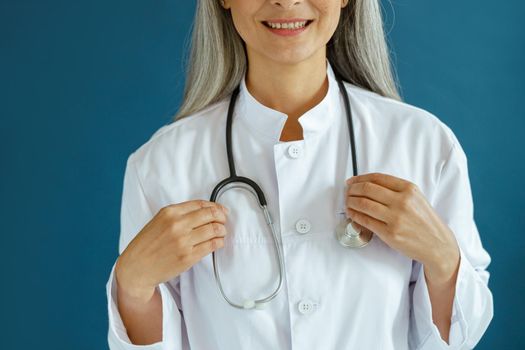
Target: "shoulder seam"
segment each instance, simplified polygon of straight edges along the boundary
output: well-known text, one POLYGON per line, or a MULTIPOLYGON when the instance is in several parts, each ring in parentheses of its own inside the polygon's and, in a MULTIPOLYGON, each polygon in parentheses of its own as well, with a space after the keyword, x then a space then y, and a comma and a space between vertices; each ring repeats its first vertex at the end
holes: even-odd
POLYGON ((146 143, 150 142, 168 132, 173 130, 177 128, 184 123, 188 122, 192 118, 197 118, 205 116, 207 112, 213 111, 214 110, 222 105, 228 101, 222 100, 214 103, 189 116, 176 120, 164 125, 159 129, 150 137, 146 143))
POLYGON ((194 118, 201 118, 207 116, 207 112, 212 111, 227 102, 223 101, 219 101, 191 115, 181 119, 165 124, 159 128, 147 139, 134 150, 133 153, 136 153, 148 145, 155 142, 162 136, 168 133, 178 129, 178 127, 188 122, 194 118))
POLYGON ((154 215, 151 203, 146 192, 144 188, 142 179, 141 178, 136 164, 137 162, 134 157, 135 153, 134 151, 129 157, 128 161, 131 169, 135 174, 136 175, 138 184, 148 206, 149 211, 152 216, 154 215))
POLYGON ((377 93, 363 88, 355 85, 349 82, 345 81, 345 85, 349 87, 349 90, 358 94, 365 95, 376 100, 381 100, 387 102, 393 103, 403 107, 420 111, 437 119, 440 119, 431 112, 427 110, 412 104, 402 101, 400 101, 390 97, 383 96, 377 93))

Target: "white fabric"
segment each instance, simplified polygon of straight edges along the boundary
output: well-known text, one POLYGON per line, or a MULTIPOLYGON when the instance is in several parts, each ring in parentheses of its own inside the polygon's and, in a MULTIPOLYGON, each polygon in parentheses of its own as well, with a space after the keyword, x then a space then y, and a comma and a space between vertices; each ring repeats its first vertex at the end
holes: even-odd
MULTIPOLYGON (((107 285, 109 321, 108 340, 111 349, 199 350, 232 349, 467 349, 475 347, 493 317, 493 299, 488 286, 490 257, 482 246, 473 215, 473 204, 465 154, 453 132, 436 117, 425 110, 373 93, 345 82, 353 113, 359 173, 382 172, 406 179, 416 184, 457 237, 461 250, 461 260, 454 302, 449 346, 442 340, 432 320, 431 306, 421 264, 392 249, 375 236, 369 245, 359 250, 342 248, 334 237, 336 224, 344 219, 345 180, 352 176, 352 161, 343 99, 328 61, 329 90, 323 100, 298 119, 304 130, 304 140, 281 142, 279 138, 287 116, 260 103, 251 96, 243 79, 233 121, 233 149, 238 175, 251 178, 263 188, 277 231, 282 237, 286 272, 282 292, 263 310, 241 310, 232 308, 221 297, 214 279, 211 254, 178 277, 159 285, 163 304, 163 341, 150 345, 131 345, 116 306, 116 287, 112 268, 107 285), (296 225, 300 219, 310 225, 296 225)), ((193 199, 209 199, 215 185, 229 175, 225 147, 225 126, 229 97, 193 115, 159 128, 149 140, 129 156, 125 172, 122 200, 119 254, 161 207, 193 199)), ((232 210, 226 226, 229 232, 225 247, 217 252, 224 288, 229 297, 239 303, 269 295, 277 283, 278 272, 270 233, 251 194, 238 190, 229 190, 220 200, 232 210)))

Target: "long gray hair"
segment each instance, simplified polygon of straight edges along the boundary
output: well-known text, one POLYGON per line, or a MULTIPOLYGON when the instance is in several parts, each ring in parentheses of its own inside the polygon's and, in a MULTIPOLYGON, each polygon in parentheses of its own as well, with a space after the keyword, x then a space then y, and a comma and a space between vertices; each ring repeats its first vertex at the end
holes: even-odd
MULTIPOLYGON (((217 0, 198 0, 192 29, 191 46, 186 63, 186 79, 182 104, 172 120, 176 120, 191 115, 228 96, 243 79, 247 66, 247 56, 244 42, 235 29, 230 11, 224 9, 217 0)), ((384 32, 379 0, 349 0, 348 6, 343 7, 338 25, 334 34, 327 44, 327 57, 334 70, 341 75, 343 79, 355 85, 390 98, 401 100, 391 69, 389 54, 384 32)))

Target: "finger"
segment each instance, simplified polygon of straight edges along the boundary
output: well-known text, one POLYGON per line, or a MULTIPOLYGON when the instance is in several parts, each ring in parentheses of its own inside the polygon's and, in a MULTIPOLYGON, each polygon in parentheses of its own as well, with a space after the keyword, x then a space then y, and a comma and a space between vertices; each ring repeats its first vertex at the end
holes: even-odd
POLYGON ((362 231, 366 228, 355 221, 353 220, 352 219, 351 223, 355 230, 356 229, 358 231, 362 231))
POLYGON ((194 246, 192 252, 192 256, 194 257, 195 261, 199 261, 200 260, 205 256, 218 249, 224 247, 224 238, 222 237, 218 237, 202 242, 194 246))
POLYGON ((359 182, 350 184, 347 191, 347 196, 354 196, 365 197, 375 201, 383 204, 387 206, 394 202, 395 198, 396 192, 391 190, 387 188, 372 182, 359 182))
POLYGON ((364 197, 348 196, 346 202, 347 207, 356 211, 363 213, 376 219, 382 221, 386 223, 390 217, 390 209, 383 204, 374 201, 368 198, 364 197))
POLYGON ((225 237, 227 232, 225 226, 216 222, 211 222, 213 223, 206 224, 196 228, 191 231, 189 240, 191 245, 194 246, 205 241, 212 239, 216 237, 225 237))
POLYGON ((208 201, 200 199, 191 200, 179 203, 171 204, 166 207, 173 211, 177 216, 182 216, 187 214, 191 212, 199 210, 203 208, 214 206, 226 211, 226 208, 219 203, 215 202, 208 201))
POLYGON ((359 175, 354 176, 346 180, 346 184, 349 185, 359 182, 371 182, 382 186, 390 189, 394 191, 400 192, 404 190, 407 186, 409 182, 403 179, 387 174, 375 172, 376 173, 371 173, 359 175))
POLYGON ((190 227, 193 229, 206 224, 213 222, 217 222, 225 225, 226 220, 226 216, 225 212, 216 206, 212 205, 188 213, 184 215, 180 219, 181 223, 186 227, 190 227))
POLYGON ((383 239, 387 232, 387 225, 383 222, 360 212, 358 212, 352 209, 349 209, 351 220, 356 223, 377 234, 383 239))

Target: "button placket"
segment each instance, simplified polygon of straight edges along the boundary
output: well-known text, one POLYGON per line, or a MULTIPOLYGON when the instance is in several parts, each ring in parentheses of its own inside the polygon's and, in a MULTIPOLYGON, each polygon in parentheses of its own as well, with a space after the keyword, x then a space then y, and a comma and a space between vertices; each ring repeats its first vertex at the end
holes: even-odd
POLYGON ((304 219, 301 219, 296 222, 296 231, 299 233, 304 234, 309 232, 311 228, 311 224, 308 220, 304 219))
POLYGON ((308 315, 314 312, 318 308, 318 304, 310 300, 306 299, 305 300, 301 300, 297 305, 298 309, 299 312, 304 315, 308 315))
POLYGON ((297 144, 291 144, 287 149, 288 156, 293 159, 296 159, 302 156, 303 152, 303 150, 301 146, 297 144))

